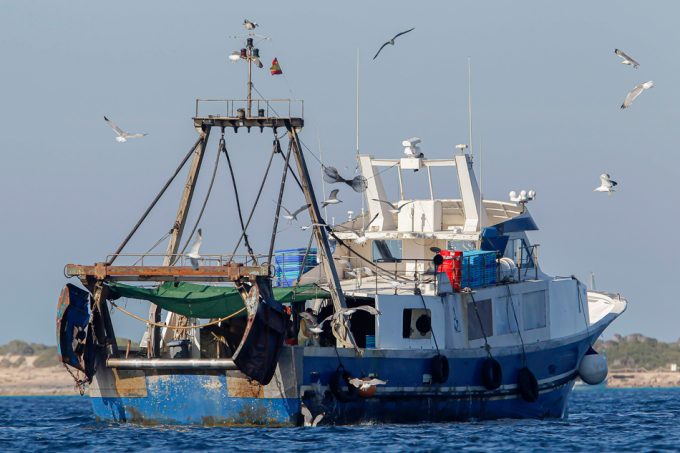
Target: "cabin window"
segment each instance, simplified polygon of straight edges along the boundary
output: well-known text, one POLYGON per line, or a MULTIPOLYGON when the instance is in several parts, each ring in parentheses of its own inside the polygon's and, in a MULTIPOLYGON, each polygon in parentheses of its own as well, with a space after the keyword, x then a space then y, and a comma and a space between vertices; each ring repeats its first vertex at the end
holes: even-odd
POLYGON ((534 268, 534 262, 529 245, 527 243, 523 238, 517 238, 509 240, 505 251, 504 256, 513 259, 520 269, 534 268))
POLYGON ((537 291, 524 294, 522 297, 522 308, 523 324, 524 330, 529 330, 546 327, 546 308, 545 291, 537 291))
POLYGON ((464 251, 475 250, 477 247, 475 241, 451 240, 447 241, 447 250, 454 251, 464 251))
POLYGON ((475 311, 475 303, 468 301, 467 310, 468 341, 483 338, 485 333, 487 337, 493 336, 493 327, 492 304, 490 299, 476 301, 477 309, 475 311))
POLYGON ((518 321, 520 316, 519 297, 510 298, 506 297, 502 297, 494 301, 494 307, 493 316, 495 325, 494 328, 495 335, 501 335, 514 333, 518 332, 517 319, 518 321), (513 310, 513 306, 510 301, 514 302, 514 313, 513 310))
POLYGON ((372 254, 374 262, 399 262, 402 258, 403 254, 402 249, 402 240, 375 240, 373 243, 372 254))
POLYGON ((403 310, 403 320, 402 337, 412 339, 430 339, 432 334, 431 313, 429 309, 417 309, 409 308, 403 310))

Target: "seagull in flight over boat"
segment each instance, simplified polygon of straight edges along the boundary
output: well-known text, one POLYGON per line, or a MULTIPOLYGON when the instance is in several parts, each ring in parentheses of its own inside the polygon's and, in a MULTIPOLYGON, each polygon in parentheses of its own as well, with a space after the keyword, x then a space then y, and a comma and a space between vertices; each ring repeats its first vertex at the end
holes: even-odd
POLYGON ((243 23, 245 29, 249 30, 253 30, 260 25, 247 19, 245 19, 243 23))
POLYGON ((633 90, 629 92, 620 108, 623 109, 628 108, 632 103, 642 92, 655 86, 653 81, 646 81, 648 82, 641 83, 635 86, 633 90))
POLYGON ((323 419, 325 414, 323 413, 318 414, 317 416, 313 418, 310 410, 302 403, 300 409, 303 419, 304 427, 316 427, 321 420, 323 419))
POLYGON ((190 251, 186 255, 190 260, 193 269, 198 271, 199 265, 199 259, 201 259, 199 252, 202 242, 202 231, 200 227, 197 231, 197 236, 194 242, 191 247, 190 251))
POLYGON ((630 65, 636 70, 639 65, 639 63, 622 51, 618 49, 615 49, 614 53, 618 56, 622 58, 621 64, 630 65))
POLYGON ((336 189, 332 190, 328 198, 322 202, 322 206, 321 207, 323 208, 329 205, 342 203, 341 202, 343 201, 337 198, 338 192, 339 194, 339 189, 336 189))
POLYGON ((281 205, 281 206, 284 210, 286 213, 283 217, 288 220, 289 220, 289 223, 296 219, 297 222, 297 215, 309 208, 310 204, 305 204, 296 210, 292 212, 288 210, 285 206, 281 205))
POLYGON ((147 135, 146 133, 139 133, 131 134, 126 132, 121 129, 105 116, 104 117, 106 122, 114 131, 117 135, 115 139, 120 143, 126 142, 129 138, 139 138, 143 137, 147 135))
POLYGON ((303 231, 305 231, 314 226, 328 227, 329 226, 325 223, 313 223, 309 225, 304 225, 299 228, 303 231))
POLYGON ((366 242, 367 240, 366 236, 365 235, 366 231, 369 227, 376 219, 379 215, 379 213, 377 213, 360 231, 356 233, 358 237, 353 241, 358 244, 362 244, 366 242))
POLYGON ((371 200, 386 204, 390 207, 389 211, 392 213, 399 213, 403 207, 411 203, 413 203, 413 200, 405 202, 399 206, 396 205, 388 201, 377 199, 373 199, 371 200))
POLYGON ((340 320, 340 317, 349 317, 357 311, 363 311, 367 312, 372 315, 376 316, 382 313, 374 307, 367 305, 362 305, 362 306, 342 308, 326 318, 319 323, 315 326, 308 328, 311 332, 319 334, 323 332, 323 324, 329 321, 336 322, 340 320))
POLYGON ((609 174, 601 174, 600 177, 601 185, 593 190, 599 192, 607 192, 609 196, 616 190, 613 188, 619 184, 615 181, 611 180, 609 174))
POLYGON ((401 32, 397 34, 392 38, 388 41, 383 44, 373 58, 374 61, 378 56, 385 46, 390 45, 395 45, 395 39, 402 35, 403 35, 410 32, 414 30, 416 28, 411 28, 411 29, 401 32))
POLYGON ((354 378, 349 381, 349 383, 356 387, 360 390, 368 390, 372 387, 379 385, 385 385, 389 381, 385 381, 375 378, 367 379, 369 378, 354 378))

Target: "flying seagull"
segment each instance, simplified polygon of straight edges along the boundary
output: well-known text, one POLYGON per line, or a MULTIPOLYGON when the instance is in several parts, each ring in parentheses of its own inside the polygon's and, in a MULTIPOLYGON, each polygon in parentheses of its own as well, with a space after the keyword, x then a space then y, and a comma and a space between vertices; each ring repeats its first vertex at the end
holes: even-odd
POLYGON ((245 29, 249 30, 253 30, 260 25, 251 21, 247 19, 245 19, 243 23, 245 29))
POLYGON ((200 227, 197 231, 197 237, 192 245, 190 251, 186 255, 190 260, 193 269, 198 271, 199 265, 198 263, 201 258, 199 252, 202 242, 202 231, 200 227))
POLYGON ((655 86, 653 81, 646 81, 648 82, 641 83, 635 86, 633 90, 629 92, 620 108, 623 109, 628 108, 632 103, 643 91, 654 87, 655 86))
POLYGON ((397 34, 392 38, 388 41, 383 44, 373 58, 373 60, 375 60, 386 45, 395 45, 395 39, 402 35, 403 35, 410 32, 414 30, 416 28, 411 28, 411 29, 401 32, 397 34))
POLYGON ((396 205, 388 201, 377 199, 372 199, 373 201, 377 201, 381 203, 387 204, 390 207, 389 211, 392 213, 399 213, 403 207, 411 203, 413 203, 413 200, 405 202, 399 206, 396 205))
POLYGON ((629 65, 633 66, 636 70, 639 65, 639 63, 622 51, 618 49, 615 49, 614 53, 618 56, 622 58, 621 64, 629 65))
POLYGON ((131 134, 126 132, 121 129, 105 116, 104 117, 106 122, 114 131, 117 135, 115 139, 117 142, 122 143, 127 141, 127 139, 134 138, 139 138, 143 137, 147 135, 146 133, 139 133, 131 134))
POLYGON ((296 216, 305 210, 310 206, 309 204, 305 204, 296 210, 292 212, 288 210, 285 206, 281 205, 281 206, 284 210, 286 213, 283 217, 291 222, 294 220, 298 220, 296 216))
POLYGON ((368 378, 354 378, 349 381, 349 383, 356 387, 360 390, 367 390, 374 386, 387 384, 387 382, 376 378, 366 379, 368 378))
POLYGON ((314 226, 327 227, 329 226, 325 223, 313 223, 309 225, 304 225, 300 226, 301 231, 305 231, 314 226))
POLYGON ((319 323, 315 326, 308 328, 311 332, 319 334, 323 332, 323 324, 329 321, 335 322, 339 321, 341 317, 349 317, 357 311, 363 311, 367 312, 372 315, 376 316, 382 314, 379 310, 372 306, 366 305, 362 305, 362 306, 342 308, 326 318, 319 323))
POLYGON ((318 414, 317 416, 313 418, 310 410, 302 403, 300 408, 303 419, 304 427, 316 427, 321 420, 323 419, 325 414, 323 413, 318 414))
POLYGON ((323 179, 327 182, 332 184, 340 182, 349 185, 356 192, 364 192, 367 187, 367 179, 362 175, 358 175, 351 179, 346 179, 341 176, 338 171, 335 167, 328 167, 324 165, 323 168, 323 179))
POLYGON ((322 202, 322 208, 327 206, 329 205, 341 203, 342 201, 337 198, 338 192, 339 194, 339 189, 335 189, 333 190, 332 190, 328 198, 322 202))
POLYGON ((601 185, 593 190, 599 192, 607 192, 609 196, 616 190, 613 188, 619 184, 615 181, 611 180, 609 174, 601 174, 600 177, 601 185))
POLYGON ((369 228, 372 223, 376 220, 379 215, 379 213, 377 213, 360 231, 356 233, 357 237, 354 241, 355 243, 360 244, 367 242, 367 239, 365 234, 367 229, 369 228))

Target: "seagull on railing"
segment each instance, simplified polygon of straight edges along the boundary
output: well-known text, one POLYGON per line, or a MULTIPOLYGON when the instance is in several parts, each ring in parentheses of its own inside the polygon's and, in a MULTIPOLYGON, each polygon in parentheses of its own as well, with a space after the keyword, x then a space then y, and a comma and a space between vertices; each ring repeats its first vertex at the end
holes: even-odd
POLYGON ((377 199, 373 199, 371 200, 386 204, 390 207, 389 211, 392 213, 399 213, 403 207, 409 204, 414 202, 413 200, 405 202, 399 206, 396 205, 388 201, 377 199))
POLYGON ((293 221, 293 220, 297 221, 297 215, 309 208, 310 204, 305 204, 296 210, 292 212, 288 210, 285 206, 281 205, 282 208, 286 213, 287 214, 282 216, 286 219, 289 220, 289 223, 293 221))
POLYGON ((335 189, 333 190, 332 190, 328 198, 322 202, 321 208, 322 207, 323 208, 329 205, 338 204, 342 202, 342 201, 337 198, 338 192, 339 194, 339 189, 335 189))
POLYGON ((402 35, 403 35, 410 32, 414 30, 416 28, 411 28, 411 29, 401 32, 397 34, 392 38, 388 41, 383 44, 373 58, 374 61, 378 56, 384 47, 388 45, 395 45, 395 39, 402 35))
POLYGON ((621 64, 629 65, 636 69, 639 65, 639 63, 619 49, 615 49, 614 53, 618 56, 622 58, 621 64))
POLYGON ((607 192, 609 196, 615 191, 614 187, 618 184, 616 181, 611 180, 609 174, 601 174, 600 177, 601 185, 593 190, 599 192, 607 192))
POLYGON ((114 131, 117 135, 115 140, 120 143, 126 142, 129 138, 139 138, 143 137, 147 135, 146 133, 137 133, 131 134, 126 132, 121 129, 115 124, 105 116, 104 117, 106 122, 114 131))
POLYGON ((641 83, 635 86, 633 90, 629 92, 620 108, 623 109, 628 108, 632 103, 642 92, 655 86, 653 81, 649 81, 647 82, 641 83))
POLYGON ((193 269, 198 271, 199 267, 199 261, 201 258, 201 254, 200 256, 199 252, 202 242, 202 231, 200 227, 197 231, 197 236, 190 250, 186 255, 190 260, 193 269))

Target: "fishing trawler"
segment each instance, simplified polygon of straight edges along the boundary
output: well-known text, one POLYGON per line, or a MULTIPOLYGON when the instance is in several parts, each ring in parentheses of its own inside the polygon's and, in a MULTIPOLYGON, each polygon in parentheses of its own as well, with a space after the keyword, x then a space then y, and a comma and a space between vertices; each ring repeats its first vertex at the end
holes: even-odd
MULTIPOLYGON (((250 79, 247 100, 197 101, 193 124, 199 136, 173 175, 117 250, 103 261, 90 265, 66 264, 65 276, 77 278, 80 284, 68 283, 61 292, 57 314, 57 342, 62 360, 82 388, 87 386, 97 420, 157 424, 296 426, 300 425, 446 421, 477 419, 565 417, 570 393, 577 377, 594 385, 606 378, 606 363, 591 347, 605 328, 625 310, 627 302, 621 295, 590 291, 576 278, 552 277, 541 270, 536 245, 530 242, 529 233, 538 229, 527 206, 534 193, 513 194, 511 202, 482 199, 471 156, 463 145, 437 159, 424 157, 417 139, 406 140, 390 159, 358 155, 361 176, 350 181, 337 178, 330 181, 362 192, 367 209, 344 223, 332 226, 322 217, 299 135, 304 126, 302 102, 252 100, 250 79), (249 218, 234 235, 246 243, 247 255, 185 253, 180 247, 206 147, 212 131, 220 133, 218 151, 228 156, 225 133, 273 131, 273 156, 282 157, 282 175, 269 253, 255 255, 248 242, 249 218), (191 162, 164 255, 122 253, 126 245, 185 164, 191 162), (276 252, 275 242, 283 195, 292 188, 307 206, 313 237, 305 248, 276 252), (119 347, 110 313, 114 309, 138 318, 146 327, 140 347, 119 347), (430 194, 424 200, 409 195, 401 174, 414 171, 429 182, 430 194), (446 172, 453 193, 435 198, 432 168, 446 172), (149 301, 149 318, 133 315, 120 302, 121 297, 149 301), (398 174, 398 199, 389 201, 383 179, 386 169, 398 174), (280 144, 279 131, 286 131, 287 151, 280 144)), ((251 66, 256 50, 251 37, 239 55, 251 66)))

